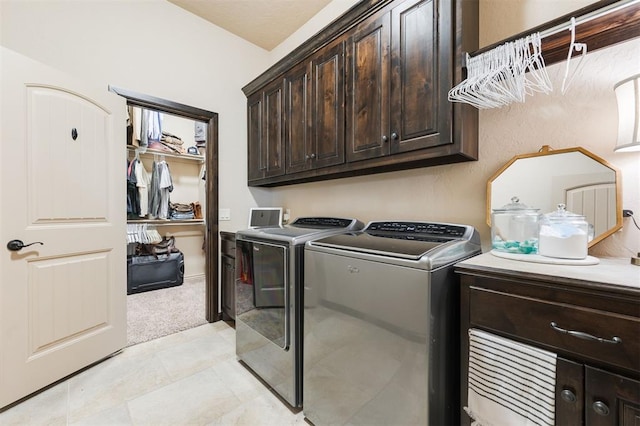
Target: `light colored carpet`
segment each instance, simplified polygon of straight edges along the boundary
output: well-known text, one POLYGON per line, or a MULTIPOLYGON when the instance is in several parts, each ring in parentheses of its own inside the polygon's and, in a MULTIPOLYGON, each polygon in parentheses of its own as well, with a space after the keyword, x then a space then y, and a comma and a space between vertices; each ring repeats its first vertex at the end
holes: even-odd
POLYGON ((151 340, 201 325, 206 323, 205 314, 205 287, 204 276, 186 278, 181 286, 172 287, 133 294, 127 296, 127 334, 128 346, 133 345, 151 340))

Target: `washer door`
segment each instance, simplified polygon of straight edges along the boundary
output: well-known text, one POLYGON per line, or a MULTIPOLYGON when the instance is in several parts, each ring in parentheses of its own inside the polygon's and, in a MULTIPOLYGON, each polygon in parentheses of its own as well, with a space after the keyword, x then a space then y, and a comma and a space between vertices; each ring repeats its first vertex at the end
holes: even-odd
POLYGON ((289 313, 288 304, 289 300, 287 270, 288 272, 288 247, 269 243, 238 240, 236 244, 236 265, 237 274, 235 286, 236 296, 236 320, 242 321, 248 326, 283 349, 287 349, 289 345, 289 313))

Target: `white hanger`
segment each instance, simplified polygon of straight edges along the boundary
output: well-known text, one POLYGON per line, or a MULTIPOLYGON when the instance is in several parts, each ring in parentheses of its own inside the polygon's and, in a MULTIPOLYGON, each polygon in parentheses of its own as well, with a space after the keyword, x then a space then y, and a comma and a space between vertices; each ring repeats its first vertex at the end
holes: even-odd
POLYGON ((541 50, 541 38, 539 33, 501 45, 473 57, 466 54, 468 78, 451 89, 448 94, 448 99, 453 102, 467 103, 479 109, 500 107, 515 102, 524 102, 525 96, 538 92, 548 93, 552 90, 551 82, 546 70, 541 50))
POLYGON ((528 52, 532 53, 528 67, 528 71, 529 79, 527 79, 527 86, 534 91, 539 91, 543 93, 550 93, 553 89, 551 80, 546 69, 541 47, 541 36, 539 32, 530 36, 528 36, 529 42, 526 47, 528 52), (532 52, 528 49, 534 50, 532 52))
POLYGON ((573 16, 570 21, 571 40, 568 52, 567 61, 561 91, 563 95, 567 92, 570 85, 573 81, 575 77, 582 65, 587 52, 587 47, 586 43, 575 43, 575 28, 576 24, 573 16), (581 52, 581 56, 570 77, 569 74, 570 62, 575 48, 575 52, 581 52))

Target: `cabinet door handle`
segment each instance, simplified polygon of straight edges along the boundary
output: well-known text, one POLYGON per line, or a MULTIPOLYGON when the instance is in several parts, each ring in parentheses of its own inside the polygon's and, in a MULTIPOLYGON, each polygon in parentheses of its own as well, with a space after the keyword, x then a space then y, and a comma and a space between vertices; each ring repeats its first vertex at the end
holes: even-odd
POLYGON ((565 401, 571 403, 575 403, 577 400, 575 393, 568 389, 564 389, 561 393, 561 398, 565 401))
POLYGON ((609 408, 604 402, 600 401, 595 401, 592 407, 593 409, 598 415, 603 416, 608 416, 610 412, 609 408))
POLYGON ((616 336, 611 339, 601 338, 584 332, 569 330, 564 329, 558 326, 556 322, 551 322, 550 324, 552 328, 556 331, 575 337, 586 340, 599 341, 597 342, 615 344, 622 343, 622 339, 616 336))

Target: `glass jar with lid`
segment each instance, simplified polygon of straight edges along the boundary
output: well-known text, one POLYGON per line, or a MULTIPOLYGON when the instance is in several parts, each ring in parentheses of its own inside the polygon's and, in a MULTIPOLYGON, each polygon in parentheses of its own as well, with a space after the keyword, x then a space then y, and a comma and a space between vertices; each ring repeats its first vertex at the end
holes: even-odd
POLYGON ((545 214, 540 221, 539 234, 539 254, 544 256, 557 258, 572 259, 585 259, 588 254, 588 243, 593 237, 593 230, 588 223, 585 216, 572 213, 566 210, 565 204, 560 203, 556 211, 545 214))
POLYGON ((514 196, 509 204, 505 205, 501 208, 492 210, 491 234, 492 240, 492 249, 501 252, 520 254, 538 254, 538 223, 540 215, 539 209, 530 207, 525 204, 521 203, 518 197, 514 196))

